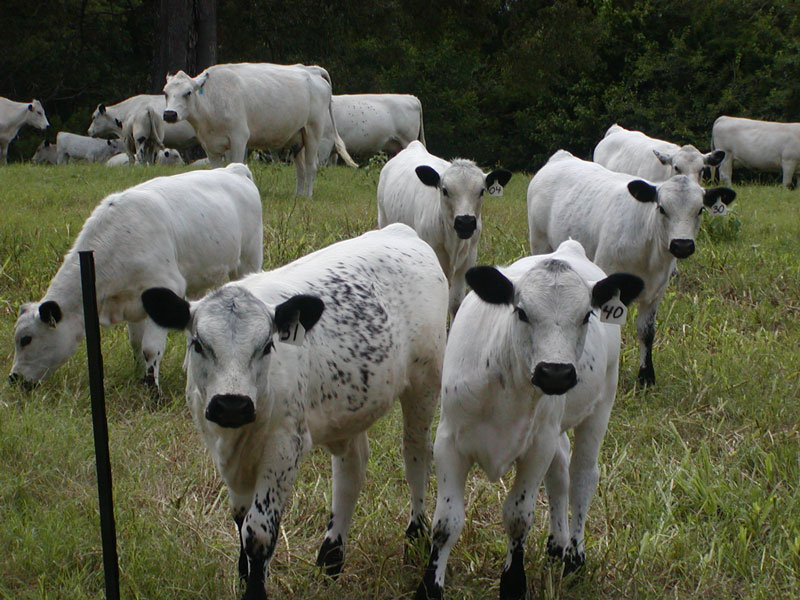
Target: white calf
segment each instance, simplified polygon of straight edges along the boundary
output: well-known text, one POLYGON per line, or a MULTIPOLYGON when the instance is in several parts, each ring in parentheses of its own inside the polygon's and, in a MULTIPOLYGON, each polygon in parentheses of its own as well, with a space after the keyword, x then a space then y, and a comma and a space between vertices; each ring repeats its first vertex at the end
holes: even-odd
POLYGON ((124 142, 116 139, 112 140, 100 139, 60 131, 57 135, 57 164, 62 164, 80 160, 85 160, 91 162, 105 162, 113 156, 126 150, 124 142))
POLYGON ((290 494, 302 455, 314 444, 325 446, 332 453, 333 491, 332 513, 317 561, 331 576, 341 572, 345 543, 355 503, 364 482, 369 450, 366 431, 400 397, 404 423, 403 446, 407 478, 411 491, 411 512, 407 535, 415 538, 424 524, 424 501, 430 449, 429 428, 436 405, 446 333, 447 284, 433 251, 406 226, 396 225, 330 246, 273 271, 253 275, 227 285, 191 305, 165 289, 147 290, 142 296, 148 315, 163 326, 186 330, 191 341, 187 353, 187 403, 229 492, 234 518, 240 533, 239 574, 247 580, 246 599, 266 599, 265 577, 279 534, 281 514, 290 494))
POLYGON ((57 145, 46 140, 38 146, 36 151, 31 160, 32 163, 37 164, 57 164, 57 145))
POLYGON ((167 165, 183 165, 184 162, 180 154, 177 150, 169 148, 164 148, 159 151, 156 160, 156 164, 167 165))
POLYGON ((443 365, 441 414, 434 450, 438 488, 431 558, 416 596, 418 600, 442 597, 447 558, 463 527, 465 478, 476 461, 492 481, 496 481, 516 463, 516 477, 502 509, 509 546, 500 585, 500 599, 524 599, 527 587, 523 563, 524 543, 530 528, 539 486, 545 474, 551 509, 549 553, 565 561, 567 570, 579 567, 584 561, 584 522, 598 478, 597 457, 606 430, 617 387, 620 344, 620 325, 600 322, 607 312, 620 311, 638 295, 644 285, 639 277, 620 273, 609 276, 587 259, 579 242, 567 241, 553 254, 522 258, 507 268, 475 267, 466 272, 474 293, 468 295, 452 324, 443 365), (575 448, 570 462, 567 430, 575 430, 575 448), (568 527, 568 503, 573 513, 568 527))

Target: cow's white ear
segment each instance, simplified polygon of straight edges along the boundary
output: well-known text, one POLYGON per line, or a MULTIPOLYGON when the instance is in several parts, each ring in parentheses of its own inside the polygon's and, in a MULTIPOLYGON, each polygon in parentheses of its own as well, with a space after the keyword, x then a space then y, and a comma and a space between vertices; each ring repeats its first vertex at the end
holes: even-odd
POLYGON ((440 183, 440 174, 434 169, 432 167, 423 165, 416 167, 415 172, 420 181, 427 186, 434 187, 438 187, 440 183))
POLYGON ((209 72, 204 72, 196 77, 193 81, 195 90, 199 90, 202 89, 208 80, 209 76, 209 72))
POLYGON ((661 153, 655 149, 652 149, 653 152, 660 162, 664 165, 670 165, 673 159, 673 155, 669 155, 661 153))
POLYGON ((637 200, 641 202, 657 202, 657 188, 642 180, 635 180, 630 182, 627 186, 629 193, 637 200))
POLYGON ((493 304, 511 304, 514 296, 514 288, 513 283, 495 268, 490 266, 479 266, 470 268, 465 275, 466 281, 483 301, 493 304))
POLYGON ((141 298, 145 311, 150 318, 159 326, 171 329, 183 330, 187 327, 191 319, 189 302, 179 296, 167 288, 149 288, 142 293, 141 298))
POLYGON ((725 151, 721 150, 717 150, 708 153, 703 156, 704 165, 709 166, 716 166, 720 164, 724 159, 726 155, 725 151))

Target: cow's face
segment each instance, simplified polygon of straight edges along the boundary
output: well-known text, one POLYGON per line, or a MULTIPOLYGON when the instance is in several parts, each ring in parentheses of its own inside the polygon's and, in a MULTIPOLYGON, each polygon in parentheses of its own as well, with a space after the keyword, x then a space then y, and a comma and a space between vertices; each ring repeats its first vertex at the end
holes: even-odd
POLYGON ((511 177, 511 172, 499 168, 485 176, 471 160, 455 159, 442 175, 430 166, 418 166, 415 171, 418 177, 424 184, 438 189, 440 196, 441 215, 446 225, 452 228, 459 239, 470 239, 476 231, 480 234, 482 200, 487 188, 497 181, 503 187, 511 177))
POLYGON ((599 318, 598 308, 617 293, 625 304, 632 302, 643 289, 643 282, 639 277, 627 274, 615 274, 592 285, 583 280, 577 272, 564 261, 551 258, 538 264, 513 283, 493 267, 472 267, 466 274, 467 281, 484 301, 497 304, 506 304, 513 308, 510 339, 513 347, 508 349, 521 362, 532 385, 542 394, 559 395, 568 392, 578 381, 578 360, 582 356, 590 322, 599 318))
POLYGON ((49 163, 54 164, 56 163, 57 153, 57 146, 46 140, 40 144, 31 160, 35 164, 49 163))
POLYGON ((180 71, 174 75, 167 75, 166 83, 163 89, 166 101, 166 107, 163 114, 164 122, 173 123, 187 119, 193 112, 193 108, 197 95, 203 93, 203 89, 208 78, 207 71, 194 78, 189 77, 186 73, 180 71))
POLYGON ((46 117, 43 107, 39 101, 34 99, 27 107, 26 119, 25 122, 29 125, 41 130, 45 130, 49 126, 49 122, 46 117))
POLYGON ((121 137, 123 125, 119 119, 111 115, 103 104, 100 103, 92 115, 92 121, 88 129, 88 135, 92 137, 97 137, 112 136, 121 137))
MULTIPOLYGON (((226 286, 191 304, 163 288, 148 289, 141 296, 147 314, 159 325, 176 329, 186 329, 188 336, 186 363, 187 373, 187 396, 194 403, 195 409, 202 408, 205 420, 224 428, 238 428, 254 422, 259 415, 267 417, 272 408, 262 403, 268 402, 267 388, 269 365, 275 349, 275 334, 293 322, 300 322, 306 330, 311 329, 320 317, 323 309, 322 300, 308 296, 296 296, 273 308, 266 305, 245 289, 237 286, 226 286)), ((284 345, 276 351, 288 351, 284 345)))
POLYGON ((662 249, 680 259, 689 257, 695 251, 695 240, 700 224, 703 210, 712 206, 719 200, 728 206, 736 197, 735 191, 725 188, 703 189, 693 180, 685 175, 676 176, 661 184, 654 186, 642 180, 634 180, 628 184, 628 190, 632 196, 641 202, 652 204, 655 215, 656 238, 655 243, 660 244, 662 249))
POLYGON ((32 386, 49 376, 75 352, 83 336, 83 325, 81 320, 73 314, 63 315, 59 304, 53 300, 39 303, 27 303, 21 306, 15 329, 14 339, 15 349, 14 362, 9 377, 10 381, 28 386, 32 386))
POLYGON ((677 175, 686 175, 700 185, 703 168, 707 166, 716 166, 721 163, 725 156, 725 152, 720 150, 702 154, 693 145, 685 145, 675 152, 669 153, 663 153, 654 149, 653 152, 660 162, 665 165, 671 167, 671 177, 677 175))

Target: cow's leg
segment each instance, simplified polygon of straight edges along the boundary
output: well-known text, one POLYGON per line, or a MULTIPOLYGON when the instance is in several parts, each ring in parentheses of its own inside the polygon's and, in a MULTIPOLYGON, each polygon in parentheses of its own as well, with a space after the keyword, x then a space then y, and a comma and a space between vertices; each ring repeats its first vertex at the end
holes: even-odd
POLYGON ((720 181, 725 185, 730 185, 731 183, 733 167, 733 159, 731 151, 726 151, 726 156, 720 164, 718 168, 720 181))
POLYGON ((568 509, 570 485, 569 467, 570 461, 570 442, 566 433, 562 433, 552 461, 545 477, 545 484, 547 492, 550 515, 550 530, 546 548, 548 555, 561 560, 568 545, 569 539, 569 520, 568 509))
POLYGON ((302 136, 305 153, 305 189, 303 194, 310 198, 313 196, 313 186, 316 173, 319 165, 318 152, 320 143, 321 131, 321 127, 315 127, 312 123, 303 130, 302 136))
POLYGON ((324 568, 327 575, 337 577, 343 569, 344 549, 356 502, 365 481, 366 470, 369 454, 369 446, 366 432, 362 432, 352 438, 344 454, 332 455, 333 497, 331 515, 325 536, 315 564, 324 568))
POLYGON ((794 181, 795 171, 797 167, 797 161, 792 159, 784 159, 781 164, 782 172, 782 184, 789 189, 794 189, 794 181))
POLYGON ((265 451, 262 463, 264 467, 259 475, 252 502, 242 524, 242 541, 248 560, 248 573, 246 590, 242 600, 266 600, 266 579, 269 563, 274 553, 279 534, 280 522, 285 505, 295 481, 303 442, 302 432, 284 431, 274 433, 265 451))
POLYGON ((552 461, 556 450, 559 445, 561 417, 563 413, 563 398, 544 396, 539 402, 534 419, 538 421, 538 427, 533 433, 533 442, 524 455, 517 460, 517 471, 513 485, 504 503, 503 510, 504 526, 508 541, 508 549, 500 584, 500 600, 523 600, 527 592, 527 581, 524 569, 524 544, 531 525, 539 486, 552 461))
POLYGON ((442 598, 446 566, 450 552, 461 532, 465 521, 464 494, 466 476, 472 464, 471 460, 459 453, 456 448, 454 436, 445 430, 440 423, 434 446, 434 457, 437 479, 437 500, 433 523, 431 554, 423 578, 416 591, 415 600, 438 600, 442 598))
POLYGON ((544 254, 553 252, 553 248, 551 246, 545 233, 536 230, 533 224, 529 222, 529 228, 530 232, 529 237, 529 242, 532 255, 544 254))
POLYGON ((9 142, 0 142, 0 164, 7 164, 7 153, 9 142))
POLYGON ((157 391, 159 387, 159 372, 160 362, 165 351, 167 335, 167 330, 155 324, 150 318, 146 318, 144 322, 142 341, 142 354, 145 364, 145 375, 142 382, 157 391))
POLYGON ((238 537, 240 544, 240 550, 238 562, 238 571, 240 579, 244 584, 247 581, 248 575, 248 560, 243 543, 242 528, 248 509, 252 504, 252 495, 245 495, 237 494, 229 489, 229 494, 232 514, 237 527, 238 537))
POLYGON ((307 175, 306 168, 306 161, 305 157, 306 151, 305 147, 301 147, 298 151, 293 154, 293 160, 296 171, 296 189, 295 196, 304 196, 306 188, 306 179, 307 175))
POLYGON ((653 385, 655 382, 655 376, 652 355, 652 351, 655 333, 655 328, 656 316, 658 301, 648 304, 640 304, 636 322, 637 336, 640 343, 640 356, 638 376, 639 383, 643 385, 653 385))
POLYGON ((146 321, 145 320, 137 322, 127 322, 127 327, 129 339, 134 356, 134 357, 137 362, 141 359, 143 359, 142 348, 142 342, 144 334, 146 321))
POLYGON ((465 294, 466 288, 465 274, 467 265, 464 265, 464 267, 460 268, 454 273, 450 283, 448 306, 451 325, 465 294))

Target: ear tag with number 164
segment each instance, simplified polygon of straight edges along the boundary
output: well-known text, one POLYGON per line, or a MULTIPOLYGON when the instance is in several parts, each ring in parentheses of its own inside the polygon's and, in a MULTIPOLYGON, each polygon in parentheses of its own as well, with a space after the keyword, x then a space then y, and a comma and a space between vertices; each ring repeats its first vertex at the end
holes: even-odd
POLYGON ((625 324, 627 313, 627 307, 620 301, 620 292, 618 291, 614 296, 601 306, 600 311, 600 321, 606 323, 621 325, 625 324))

